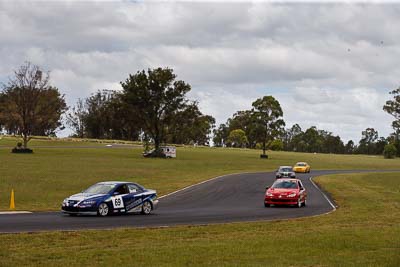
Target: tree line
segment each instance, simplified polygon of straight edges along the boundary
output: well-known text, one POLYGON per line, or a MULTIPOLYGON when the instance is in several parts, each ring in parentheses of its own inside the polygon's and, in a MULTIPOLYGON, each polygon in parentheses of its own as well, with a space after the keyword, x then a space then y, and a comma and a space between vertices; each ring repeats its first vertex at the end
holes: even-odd
MULTIPOLYGON (((339 136, 327 131, 318 129, 315 125, 303 131, 298 124, 294 124, 292 127, 284 129, 268 142, 267 147, 272 150, 278 150, 299 152, 320 153, 351 154, 382 154, 387 144, 395 143, 395 139, 393 135, 386 138, 378 136, 378 132, 373 128, 368 128, 361 133, 361 138, 357 144, 351 139, 345 144, 339 136)), ((261 146, 253 136, 251 119, 247 116, 252 112, 248 111, 243 111, 234 114, 232 118, 228 119, 227 124, 221 124, 218 129, 214 129, 214 136, 213 140, 215 145, 221 147, 261 148, 261 146)))
POLYGON ((20 135, 23 140, 23 145, 25 149, 32 135, 55 135, 57 129, 64 127, 64 123, 73 130, 73 136, 84 138, 135 140, 153 144, 157 151, 161 145, 167 143, 208 145, 212 133, 214 146, 241 147, 263 149, 264 156, 266 149, 305 152, 359 154, 382 154, 388 147, 400 157, 400 88, 389 92, 393 97, 384 104, 383 109, 394 117, 392 125, 394 132, 388 137, 380 137, 374 128, 367 128, 361 134, 358 144, 351 140, 344 144, 340 137, 324 130, 318 129, 314 126, 304 130, 297 124, 286 129, 281 106, 273 96, 265 96, 254 101, 251 109, 237 112, 224 123, 215 128, 215 120, 212 116, 201 113, 197 102, 189 100, 186 95, 192 89, 189 84, 177 78, 171 68, 160 68, 144 70, 129 75, 127 79, 121 82, 122 91, 100 90, 85 99, 79 99, 74 107, 68 108, 65 101, 65 96, 60 93, 58 89, 50 84, 49 72, 42 71, 40 67, 27 62, 14 72, 0 92, 0 130, 9 134, 20 135))
POLYGON ((211 132, 216 120, 211 116, 201 113, 197 102, 188 100, 185 95, 191 90, 191 86, 182 81, 177 81, 172 69, 167 68, 163 69, 159 68, 154 70, 142 71, 130 76, 125 82, 121 82, 122 91, 102 90, 97 92, 84 100, 80 99, 76 105, 67 115, 67 123, 73 130, 76 137, 83 137, 103 139, 112 139, 152 141, 157 149, 163 143, 208 145, 211 132))
MULTIPOLYGON (((239 111, 233 114, 233 116, 213 130, 214 135, 213 138, 214 145, 220 147, 265 148, 265 146, 272 150, 279 150, 300 152, 323 153, 348 154, 359 154, 380 155, 384 154, 391 158, 394 155, 400 156, 400 88, 389 93, 394 97, 387 101, 382 109, 392 115, 395 119, 392 124, 394 132, 387 137, 379 136, 378 131, 371 127, 367 128, 361 132, 361 139, 356 143, 351 139, 345 144, 339 135, 335 135, 331 132, 319 129, 315 125, 303 131, 299 125, 295 124, 291 127, 285 129, 281 127, 275 128, 272 134, 268 136, 258 136, 255 103, 253 103, 253 108, 249 110, 239 111), (260 140, 265 140, 261 145, 260 140)), ((278 103, 275 107, 276 112, 282 116, 282 111, 278 103)), ((283 119, 279 126, 285 126, 283 119)))
POLYGON ((75 106, 68 110, 65 100, 65 96, 60 94, 58 89, 49 84, 49 73, 44 74, 39 67, 28 62, 15 71, 7 84, 3 85, 3 89, 0 94, 0 130, 9 134, 22 136, 24 149, 33 135, 40 135, 44 136, 55 135, 56 130, 63 126, 63 115, 65 115, 65 123, 74 131, 73 136, 83 138, 138 140, 145 142, 152 142, 157 150, 163 143, 188 144, 209 145, 210 135, 215 124, 214 118, 201 112, 196 101, 189 100, 186 95, 191 90, 191 86, 183 81, 177 79, 171 68, 159 68, 140 71, 128 77, 125 81, 121 82, 122 91, 100 90, 85 99, 79 99, 75 106))

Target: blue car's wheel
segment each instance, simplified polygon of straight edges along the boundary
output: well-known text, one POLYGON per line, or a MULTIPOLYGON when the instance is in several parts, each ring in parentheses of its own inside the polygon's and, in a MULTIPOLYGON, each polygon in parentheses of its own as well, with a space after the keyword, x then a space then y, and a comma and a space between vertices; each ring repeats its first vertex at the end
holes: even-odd
POLYGON ((98 208, 98 215, 102 216, 106 216, 109 215, 110 211, 109 206, 105 203, 104 202, 100 204, 98 208))
POLYGON ((147 215, 151 213, 152 207, 151 203, 149 201, 145 201, 143 204, 142 208, 142 212, 140 213, 147 215))

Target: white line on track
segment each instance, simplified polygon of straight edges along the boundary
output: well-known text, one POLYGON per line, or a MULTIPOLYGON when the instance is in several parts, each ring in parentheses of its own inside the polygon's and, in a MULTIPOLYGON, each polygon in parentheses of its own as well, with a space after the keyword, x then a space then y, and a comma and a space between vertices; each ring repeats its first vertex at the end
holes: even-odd
POLYGON ((33 212, 25 211, 6 211, 4 212, 0 212, 0 215, 4 215, 15 214, 28 214, 33 212))
POLYGON ((314 182, 312 179, 314 177, 310 177, 309 179, 314 186, 316 188, 317 188, 324 197, 332 207, 334 212, 336 209, 336 207, 326 195, 314 182))

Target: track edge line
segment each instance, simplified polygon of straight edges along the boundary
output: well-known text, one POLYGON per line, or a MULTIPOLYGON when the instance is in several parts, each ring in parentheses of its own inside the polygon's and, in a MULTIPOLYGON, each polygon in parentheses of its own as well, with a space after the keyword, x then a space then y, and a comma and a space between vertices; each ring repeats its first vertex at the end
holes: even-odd
POLYGON ((309 178, 310 181, 316 189, 321 193, 328 202, 333 209, 332 211, 328 212, 329 213, 336 210, 337 208, 338 207, 334 204, 333 203, 330 199, 321 189, 313 180, 313 177, 312 176, 310 177, 309 178))

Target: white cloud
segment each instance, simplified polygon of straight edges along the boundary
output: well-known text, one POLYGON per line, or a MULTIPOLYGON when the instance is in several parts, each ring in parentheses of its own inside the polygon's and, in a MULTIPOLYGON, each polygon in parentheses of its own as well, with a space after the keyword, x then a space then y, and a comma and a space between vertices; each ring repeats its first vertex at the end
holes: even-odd
POLYGON ((382 111, 382 106, 389 97, 388 92, 399 86, 400 69, 397 64, 400 53, 400 23, 398 19, 400 4, 375 4, 265 3, 261 1, 247 2, 180 2, 114 1, 110 2, 80 1, 35 2, 27 1, 1 1, 0 6, 0 82, 5 82, 12 71, 27 60, 39 65, 51 72, 52 83, 66 95, 69 105, 73 105, 77 98, 86 97, 98 89, 120 89, 119 82, 125 80, 129 74, 143 69, 171 66, 179 77, 192 85, 191 97, 198 100, 203 112, 214 116, 220 124, 237 111, 251 108, 251 103, 256 99, 265 95, 274 95, 283 106, 287 124, 299 123, 305 128, 314 125, 322 129, 326 129, 347 139, 359 140, 361 130, 373 126, 383 135, 389 135, 391 117, 382 111))
POLYGON ((330 89, 330 90, 314 88, 302 88, 302 90, 295 89, 295 92, 288 97, 278 97, 283 107, 285 119, 289 122, 287 126, 291 127, 293 123, 297 123, 304 129, 313 126, 317 126, 317 128, 330 131, 336 135, 340 135, 344 140, 348 140, 352 139, 357 142, 361 137, 361 132, 367 128, 372 127, 379 131, 380 136, 386 137, 391 130, 390 125, 391 120, 390 116, 383 112, 382 108, 387 97, 376 89, 362 88, 358 88, 346 90, 330 89))

